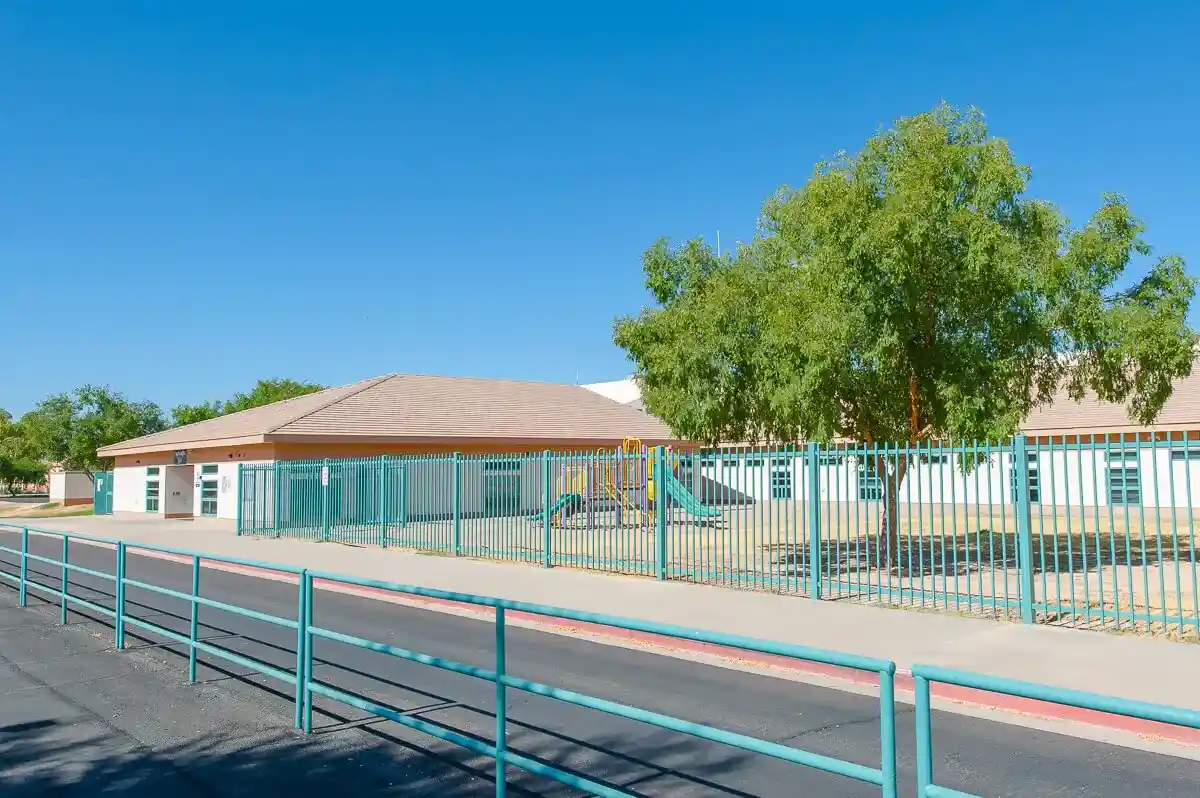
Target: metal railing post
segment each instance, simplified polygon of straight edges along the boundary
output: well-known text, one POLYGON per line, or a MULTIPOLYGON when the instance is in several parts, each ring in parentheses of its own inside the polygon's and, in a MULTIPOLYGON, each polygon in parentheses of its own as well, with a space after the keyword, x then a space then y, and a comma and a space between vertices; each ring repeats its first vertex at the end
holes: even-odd
POLYGON ((282 525, 282 518, 281 514, 282 502, 281 466, 277 459, 273 464, 272 475, 272 523, 271 527, 275 533, 276 538, 281 537, 282 525))
POLYGON ((550 568, 552 564, 552 538, 551 509, 552 495, 550 450, 544 450, 542 454, 542 474, 543 498, 542 504, 543 546, 544 550, 543 563, 544 568, 550 568))
POLYGON ((190 643, 189 654, 188 678, 191 683, 196 680, 198 628, 198 612, 199 604, 196 600, 199 595, 200 563, 200 556, 193 556, 192 563, 191 596, 192 596, 190 617, 189 636, 190 643))
POLYGON ((668 495, 666 489, 667 480, 665 447, 660 445, 655 448, 653 455, 654 459, 653 468, 654 476, 655 525, 656 577, 660 580, 666 579, 667 573, 667 507, 668 495))
POLYGON ((29 531, 27 527, 22 527, 21 536, 20 577, 18 600, 18 606, 23 608, 27 606, 28 557, 28 553, 29 531))
POLYGON ((881 755, 882 789, 883 798, 898 798, 895 709, 895 677, 894 668, 890 671, 880 671, 881 728, 880 733, 881 755))
POLYGON ((308 629, 309 624, 307 615, 310 606, 309 595, 310 587, 307 569, 301 571, 298 582, 297 625, 297 647, 294 726, 298 729, 304 728, 305 719, 304 710, 307 697, 307 684, 305 672, 307 659, 308 629))
POLYGON ((387 455, 381 455, 379 467, 380 471, 379 486, 379 523, 380 527, 379 536, 379 545, 383 548, 387 548, 387 489, 388 481, 387 477, 388 465, 387 455))
POLYGON ((1034 596, 1033 551, 1031 535, 1031 515, 1027 442, 1024 435, 1016 435, 1013 440, 1012 455, 1013 459, 1012 466, 1015 475, 1013 481, 1016 494, 1016 503, 1018 543, 1018 575, 1020 590, 1020 609, 1022 622, 1028 624, 1034 623, 1034 596))
POLYGON ((304 586, 302 593, 304 623, 303 628, 303 673, 301 693, 302 708, 301 728, 304 733, 310 733, 312 729, 312 693, 311 688, 313 656, 312 636, 309 630, 313 622, 313 603, 314 593, 312 576, 306 571, 301 575, 304 586))
POLYGON ((929 787, 933 784, 933 762, 930 702, 930 684, 926 677, 914 676, 915 694, 916 754, 917 776, 917 795, 925 796, 929 787))
POLYGON ((243 478, 243 463, 237 463, 236 480, 236 536, 241 536, 243 527, 243 504, 245 496, 243 478))
POLYGON ((61 575, 62 589, 60 617, 61 624, 67 624, 67 597, 69 593, 69 570, 68 566, 69 554, 69 538, 65 533, 62 537, 62 557, 61 562, 62 566, 61 575))
POLYGON ((454 556, 459 556, 461 548, 461 476, 460 472, 461 458, 461 453, 455 452, 453 456, 452 494, 453 510, 452 551, 454 556))
POLYGON ((822 598, 822 556, 821 533, 820 470, 819 462, 820 447, 811 441, 807 446, 805 465, 806 465, 809 538, 808 542, 809 578, 809 597, 817 601, 822 598))
POLYGON ((399 497, 398 505, 399 523, 400 528, 406 528, 407 524, 407 498, 408 494, 407 477, 407 463, 401 461, 398 481, 399 497))
POLYGON ((506 687, 503 678, 506 672, 505 631, 505 608, 497 606, 495 614, 495 648, 496 662, 495 666, 496 680, 496 737, 495 742, 496 754, 495 793, 498 798, 503 798, 506 793, 506 718, 507 714, 506 687))
POLYGON ((321 474, 322 478, 321 491, 321 503, 322 523, 321 538, 322 542, 328 542, 330 538, 330 506, 329 496, 332 479, 332 474, 329 467, 329 460, 327 457, 323 462, 321 474))
POLYGON ((126 575, 126 563, 127 555, 125 542, 119 541, 116 548, 116 568, 114 608, 114 641, 116 650, 123 650, 125 645, 125 601, 126 587, 125 583, 126 575))

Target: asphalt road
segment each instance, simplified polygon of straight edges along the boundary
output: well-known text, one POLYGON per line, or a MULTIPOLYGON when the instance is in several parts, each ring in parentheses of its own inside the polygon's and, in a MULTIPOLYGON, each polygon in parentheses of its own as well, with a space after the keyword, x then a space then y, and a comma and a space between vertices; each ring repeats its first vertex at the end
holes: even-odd
MULTIPOLYGON (((104 699, 121 712, 123 699, 136 706, 177 706, 196 695, 221 695, 221 712, 196 718, 197 735, 214 724, 232 741, 274 733, 271 743, 240 746, 234 756, 248 773, 288 761, 296 772, 317 773, 299 794, 310 794, 321 779, 344 791, 352 784, 373 794, 487 795, 493 762, 430 737, 318 698, 314 722, 320 733, 307 740, 290 733, 292 687, 223 663, 201 667, 198 686, 187 685, 179 645, 163 646, 149 635, 128 641, 139 648, 130 654, 88 654, 97 660, 155 662, 159 676, 135 687, 131 677, 119 682, 130 693, 104 699), (307 746, 329 746, 312 759, 254 753, 307 746)), ((516 675, 875 767, 878 754, 878 704, 874 698, 513 627, 508 637, 508 669, 516 675)), ((642 796, 878 795, 877 789, 853 781, 536 696, 509 691, 509 747, 642 796)), ((1194 796, 1200 793, 1200 763, 952 714, 934 713, 935 771, 941 785, 986 796, 1194 796)), ((314 678, 481 739, 493 739, 493 684, 320 639, 315 644, 314 678)), ((485 668, 492 667, 494 627, 489 623, 318 590, 314 611, 317 625, 485 668)), ((295 631, 202 607, 201 635, 217 644, 287 668, 294 667, 295 631)), ((285 617, 296 617, 296 586, 205 568, 200 581, 203 595, 285 617)), ((276 789, 242 791, 237 781, 205 759, 193 769, 188 756, 162 753, 150 742, 151 762, 165 763, 205 785, 203 795, 284 794, 276 789)), ((131 588, 126 596, 130 613, 183 632, 187 629, 187 603, 131 588)), ((191 588, 189 566, 131 555, 128 577, 185 591, 191 588)), ((912 710, 904 706, 897 716, 901 794, 914 794, 912 710)), ((579 794, 546 778, 510 771, 513 795, 563 796, 579 794)), ((111 583, 73 573, 71 590, 111 606, 111 583)), ((112 552, 73 545, 70 561, 112 573, 112 552)), ((0 726, 11 726, 9 693, 0 685, 0 726)), ((188 713, 168 713, 175 738, 188 727, 188 713)), ((34 538, 37 553, 57 557, 60 549, 44 538, 34 538)), ((27 690, 33 705, 14 722, 28 723, 43 701, 27 690)), ((55 584, 59 570, 40 564, 38 580, 55 584)), ((97 628, 100 645, 111 645, 111 631, 97 628)), ((0 778, 13 756, 0 754, 0 778)))

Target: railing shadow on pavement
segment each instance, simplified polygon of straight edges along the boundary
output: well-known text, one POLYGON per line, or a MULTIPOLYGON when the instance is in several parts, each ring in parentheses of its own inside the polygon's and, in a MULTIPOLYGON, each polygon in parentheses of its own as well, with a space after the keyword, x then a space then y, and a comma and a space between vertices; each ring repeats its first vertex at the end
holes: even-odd
POLYGON ((481 596, 442 591, 185 550, 21 526, 19 548, 0 546, 0 551, 18 557, 18 574, 0 571, 0 578, 17 586, 19 606, 26 607, 30 590, 59 599, 61 619, 65 624, 69 606, 76 605, 113 619, 115 649, 124 649, 127 627, 137 628, 187 647, 189 680, 196 680, 197 655, 203 653, 291 685, 295 725, 306 733, 312 731, 313 697, 321 696, 495 760, 495 795, 506 795, 510 767, 541 776, 593 795, 620 796, 631 794, 618 787, 550 763, 545 757, 528 755, 509 748, 508 690, 516 690, 765 756, 879 786, 882 796, 896 796, 894 662, 769 641, 481 596), (525 679, 506 672, 506 612, 517 612, 722 646, 879 674, 880 766, 875 768, 525 679), (495 667, 489 670, 317 626, 313 623, 314 579, 405 595, 489 608, 494 611, 495 667), (428 721, 313 678, 313 638, 324 639, 494 683, 495 739, 490 741, 443 724, 428 721), (294 620, 202 596, 199 578, 203 562, 228 564, 293 576, 298 582, 294 620), (293 664, 282 667, 204 640, 199 633, 198 611, 201 606, 237 615, 296 633, 293 664), (133 579, 125 574, 129 552, 148 551, 192 561, 191 591, 185 592, 133 579), (188 634, 133 615, 125 593, 132 587, 189 603, 188 634), (70 541, 74 541, 116 549, 114 574, 70 563, 70 541), (113 608, 70 593, 70 575, 76 573, 114 584, 113 608), (60 560, 30 552, 30 535, 62 539, 60 560), (58 587, 30 579, 30 563, 59 568, 58 587))

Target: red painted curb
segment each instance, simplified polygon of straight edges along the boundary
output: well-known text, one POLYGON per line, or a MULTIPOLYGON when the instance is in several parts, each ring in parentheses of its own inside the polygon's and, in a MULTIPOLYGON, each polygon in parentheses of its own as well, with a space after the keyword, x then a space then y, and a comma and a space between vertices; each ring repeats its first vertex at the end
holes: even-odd
MULTIPOLYGON (((539 627, 578 632, 675 651, 713 656, 732 661, 824 677, 865 686, 878 686, 878 675, 852 669, 643 632, 610 627, 600 624, 563 620, 531 613, 511 611, 506 616, 539 627)), ((1038 718, 1076 723, 1194 746, 1200 746, 1200 730, 970 688, 936 683, 931 685, 931 696, 947 701, 1038 718)), ((425 605, 435 612, 440 607, 454 607, 485 620, 493 618, 493 611, 449 600, 399 594, 380 588, 316 579, 313 586, 326 590, 354 595, 383 596, 401 603, 425 605)), ((236 573, 267 577, 279 581, 298 582, 295 574, 200 557, 205 566, 236 573)), ((895 682, 896 691, 911 693, 915 690, 913 678, 907 671, 897 671, 895 682)), ((180 562, 191 562, 191 557, 150 550, 135 550, 138 555, 180 562)))

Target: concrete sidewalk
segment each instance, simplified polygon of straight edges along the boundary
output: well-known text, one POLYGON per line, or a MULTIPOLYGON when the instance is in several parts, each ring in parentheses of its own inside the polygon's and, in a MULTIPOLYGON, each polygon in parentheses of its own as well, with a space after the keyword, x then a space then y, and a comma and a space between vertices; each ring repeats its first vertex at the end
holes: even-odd
POLYGON ((904 672, 917 662, 1156 703, 1200 709, 1200 645, 1134 636, 1018 624, 917 611, 850 604, 631 577, 409 553, 396 550, 236 536, 227 523, 201 520, 186 522, 113 516, 52 519, 32 526, 181 548, 217 555, 265 561, 458 592, 475 593, 584 611, 622 616, 890 659, 904 672))

